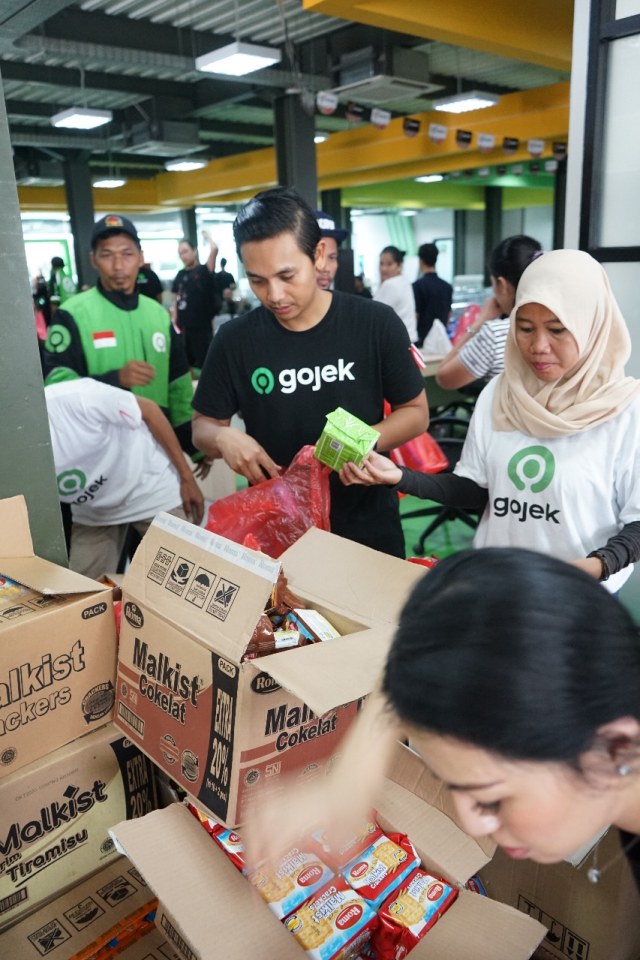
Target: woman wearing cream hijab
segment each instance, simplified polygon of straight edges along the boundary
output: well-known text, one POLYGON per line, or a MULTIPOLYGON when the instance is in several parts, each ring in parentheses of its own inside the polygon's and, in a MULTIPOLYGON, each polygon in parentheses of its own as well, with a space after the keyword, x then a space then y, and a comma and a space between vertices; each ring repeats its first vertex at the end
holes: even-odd
POLYGON ((385 458, 372 453, 362 470, 351 464, 344 468, 345 480, 355 483, 384 483, 397 485, 399 491, 457 506, 484 510, 474 540, 474 546, 520 546, 571 561, 604 582, 616 593, 631 573, 632 563, 640 557, 640 382, 624 374, 624 366, 630 355, 630 337, 602 266, 582 251, 560 250, 539 256, 525 271, 519 283, 505 356, 505 371, 488 384, 478 399, 460 461, 453 474, 426 475, 399 468, 385 458))

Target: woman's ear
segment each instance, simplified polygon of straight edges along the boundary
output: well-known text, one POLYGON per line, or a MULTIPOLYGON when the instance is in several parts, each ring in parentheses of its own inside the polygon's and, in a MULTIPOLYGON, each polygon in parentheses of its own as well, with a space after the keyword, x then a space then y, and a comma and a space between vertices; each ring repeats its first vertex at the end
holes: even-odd
POLYGON ((630 772, 632 762, 640 760, 640 720, 631 716, 623 716, 598 728, 596 735, 596 744, 606 755, 616 773, 620 776, 624 776, 630 772))

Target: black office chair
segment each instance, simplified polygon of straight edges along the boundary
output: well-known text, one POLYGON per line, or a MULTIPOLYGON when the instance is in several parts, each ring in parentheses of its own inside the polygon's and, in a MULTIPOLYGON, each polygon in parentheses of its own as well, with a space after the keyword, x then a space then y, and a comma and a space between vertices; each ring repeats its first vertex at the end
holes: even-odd
MULTIPOLYGON (((479 522, 479 512, 462 508, 443 505, 437 505, 418 509, 402 514, 402 520, 428 516, 433 518, 421 534, 417 543, 413 545, 413 553, 418 556, 423 556, 425 552, 425 543, 434 531, 447 522, 453 520, 460 520, 472 529, 476 528, 479 522)), ((432 418, 429 427, 429 432, 437 441, 449 462, 446 472, 452 472, 460 457, 470 420, 445 413, 440 416, 432 418)))

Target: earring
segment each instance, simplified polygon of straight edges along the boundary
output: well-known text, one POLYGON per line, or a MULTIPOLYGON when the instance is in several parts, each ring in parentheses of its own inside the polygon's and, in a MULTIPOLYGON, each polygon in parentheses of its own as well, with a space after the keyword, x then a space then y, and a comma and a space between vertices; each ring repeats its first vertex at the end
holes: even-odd
POLYGON ((631 772, 631 768, 629 764, 625 763, 620 763, 617 768, 617 772, 619 776, 624 777, 628 776, 631 772))

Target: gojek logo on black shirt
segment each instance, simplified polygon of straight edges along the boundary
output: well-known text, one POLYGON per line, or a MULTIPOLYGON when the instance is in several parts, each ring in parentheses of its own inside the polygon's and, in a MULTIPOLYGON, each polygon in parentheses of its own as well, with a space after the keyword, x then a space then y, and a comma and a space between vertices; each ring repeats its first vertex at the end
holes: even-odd
MULTIPOLYGON (((507 466, 508 477, 519 492, 528 489, 534 494, 542 492, 551 484, 555 471, 555 458, 549 449, 540 445, 536 445, 522 449, 512 456, 507 466)), ((549 503, 533 503, 513 497, 495 497, 493 503, 493 512, 496 517, 504 517, 510 514, 517 516, 519 522, 524 522, 528 519, 545 521, 560 524, 558 517, 559 509, 553 509, 549 503)))
MULTIPOLYGON (((319 391, 323 383, 341 382, 347 380, 355 381, 355 377, 352 371, 355 361, 346 362, 343 358, 339 358, 336 364, 328 364, 321 366, 283 369, 278 375, 277 380, 281 394, 291 394, 295 392, 298 386, 309 387, 315 392, 319 391)), ((269 395, 276 386, 276 378, 271 370, 266 367, 257 367, 251 375, 251 385, 256 392, 262 395, 269 395)))

